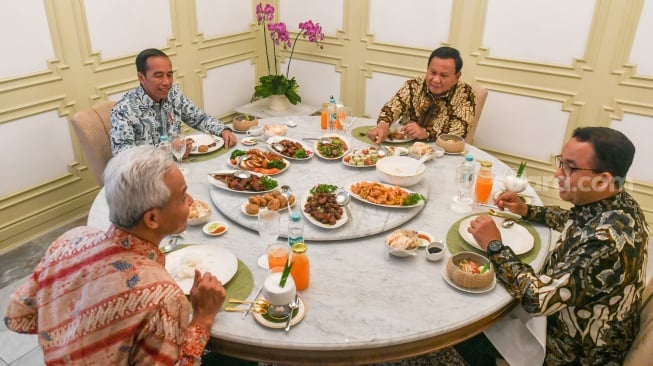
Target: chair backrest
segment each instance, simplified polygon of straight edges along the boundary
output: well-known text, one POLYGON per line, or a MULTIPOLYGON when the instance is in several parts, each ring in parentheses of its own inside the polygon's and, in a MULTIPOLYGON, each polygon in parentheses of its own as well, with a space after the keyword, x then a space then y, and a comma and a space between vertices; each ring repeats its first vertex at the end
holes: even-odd
POLYGON ((640 328, 625 360, 622 366, 637 366, 650 364, 653 353, 653 279, 650 279, 648 282, 644 291, 642 303, 642 308, 640 312, 640 328))
POLYGON ((102 175, 107 163, 111 159, 112 155, 109 133, 111 127, 110 116, 110 112, 115 103, 114 101, 104 101, 96 104, 91 108, 77 112, 71 118, 72 125, 78 137, 83 151, 99 185, 103 187, 103 179, 102 175))
POLYGON ((471 85, 475 92, 475 100, 476 104, 475 109, 475 114, 473 123, 465 139, 466 143, 472 144, 473 140, 480 118, 485 102, 487 98, 488 92, 485 88, 477 84, 471 85))

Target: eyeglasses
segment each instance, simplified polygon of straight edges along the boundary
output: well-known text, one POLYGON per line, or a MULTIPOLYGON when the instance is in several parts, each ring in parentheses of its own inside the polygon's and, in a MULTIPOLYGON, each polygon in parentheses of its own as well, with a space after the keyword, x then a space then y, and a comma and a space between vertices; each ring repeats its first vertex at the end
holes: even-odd
POLYGON ((562 170, 565 175, 565 176, 569 176, 575 171, 591 171, 595 173, 599 173, 603 171, 595 169, 589 168, 582 168, 572 167, 570 166, 563 160, 561 155, 556 155, 554 161, 554 168, 558 169, 558 168, 562 170))

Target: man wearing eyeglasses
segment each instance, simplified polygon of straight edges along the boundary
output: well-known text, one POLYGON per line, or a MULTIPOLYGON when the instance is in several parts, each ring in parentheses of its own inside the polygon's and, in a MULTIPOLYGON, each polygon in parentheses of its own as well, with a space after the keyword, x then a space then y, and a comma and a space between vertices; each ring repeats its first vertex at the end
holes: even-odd
MULTIPOLYGON (((520 301, 522 307, 531 314, 547 316, 547 341, 545 365, 621 365, 639 328, 639 315, 645 280, 647 257, 648 228, 642 211, 637 202, 624 189, 625 178, 634 156, 635 148, 631 141, 619 131, 603 127, 585 127, 574 130, 572 138, 563 146, 562 154, 556 157, 556 176, 560 198, 575 205, 570 209, 525 205, 514 192, 507 192, 499 196, 496 203, 502 209, 507 209, 537 223, 544 224, 562 233, 541 273, 537 273, 514 254, 509 243, 502 243, 500 233, 490 216, 480 216, 471 222, 469 231, 488 255, 496 269, 497 276, 509 293, 520 301)), ((456 348, 465 356, 469 357, 464 344, 456 348)))

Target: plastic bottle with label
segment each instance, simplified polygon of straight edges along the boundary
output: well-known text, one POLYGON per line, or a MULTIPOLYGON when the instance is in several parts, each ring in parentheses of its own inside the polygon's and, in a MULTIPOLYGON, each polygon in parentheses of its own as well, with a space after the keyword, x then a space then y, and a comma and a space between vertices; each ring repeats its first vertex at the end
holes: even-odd
POLYGON ((293 212, 291 215, 290 220, 288 224, 288 243, 292 248, 295 244, 304 242, 303 232, 304 226, 303 222, 301 219, 301 215, 297 212, 293 212))
POLYGON ((473 156, 468 154, 465 159, 457 169, 456 174, 456 184, 457 192, 453 199, 454 201, 450 208, 454 211, 461 213, 466 213, 471 211, 471 207, 474 201, 472 197, 472 189, 474 181, 475 169, 473 156))
POLYGON ((336 101, 333 95, 330 96, 327 112, 328 120, 327 129, 329 133, 331 133, 335 132, 337 120, 338 119, 337 112, 337 106, 336 101))
POLYGON ((292 246, 292 267, 290 272, 297 290, 301 291, 305 289, 309 286, 310 278, 310 262, 306 253, 307 249, 307 245, 304 243, 297 243, 292 246))

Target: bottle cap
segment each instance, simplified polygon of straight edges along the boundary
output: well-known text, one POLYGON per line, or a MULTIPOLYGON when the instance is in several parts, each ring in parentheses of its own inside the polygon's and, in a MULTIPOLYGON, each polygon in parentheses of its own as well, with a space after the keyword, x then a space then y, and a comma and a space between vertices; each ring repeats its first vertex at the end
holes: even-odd
POLYGON ((471 154, 467 154, 469 155, 466 155, 465 160, 468 161, 473 161, 474 158, 473 157, 471 154))
POLYGON ((294 222, 300 221, 301 217, 299 213, 297 212, 293 212, 291 215, 291 220, 294 222))
POLYGON ((331 95, 329 101, 329 103, 331 103, 335 104, 336 102, 336 101, 333 95, 331 95))
POLYGON ((299 254, 303 253, 307 251, 307 245, 304 243, 300 243, 302 242, 293 244, 291 250, 292 248, 293 253, 299 254))
POLYGON ((488 161, 481 161, 480 164, 483 167, 492 167, 492 162, 488 161))
POLYGON ((160 138, 160 142, 163 142, 168 141, 168 136, 166 135, 161 135, 160 138))

